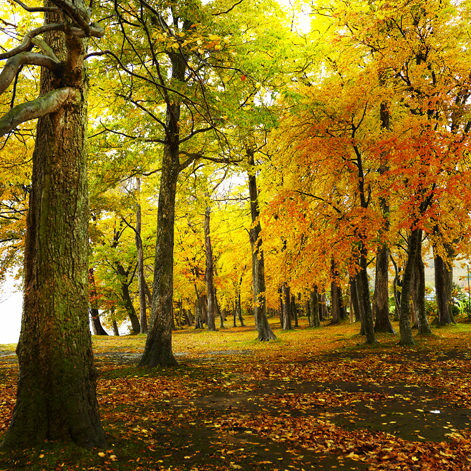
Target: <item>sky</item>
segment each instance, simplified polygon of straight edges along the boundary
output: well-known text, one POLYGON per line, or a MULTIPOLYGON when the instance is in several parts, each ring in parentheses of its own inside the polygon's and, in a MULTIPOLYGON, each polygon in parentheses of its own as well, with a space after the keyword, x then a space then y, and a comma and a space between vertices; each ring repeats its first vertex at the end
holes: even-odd
POLYGON ((18 342, 21 323, 22 303, 22 293, 18 291, 9 279, 2 288, 2 291, 0 295, 0 344, 9 344, 18 342))

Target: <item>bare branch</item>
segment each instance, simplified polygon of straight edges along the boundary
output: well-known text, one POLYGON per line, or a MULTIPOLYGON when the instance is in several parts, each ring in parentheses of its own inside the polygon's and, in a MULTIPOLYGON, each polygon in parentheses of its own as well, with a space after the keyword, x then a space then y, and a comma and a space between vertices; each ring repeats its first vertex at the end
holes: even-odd
POLYGON ((25 10, 29 12, 57 12, 59 8, 55 7, 28 7, 25 3, 20 0, 13 0, 25 10))
POLYGON ((68 88, 56 89, 32 101, 20 104, 11 109, 7 114, 0 118, 0 137, 12 131, 17 126, 22 123, 45 115, 56 111, 68 101, 76 97, 77 90, 67 87, 68 88))
POLYGON ((59 62, 55 61, 51 58, 44 55, 30 52, 22 52, 10 58, 7 62, 0 74, 0 94, 2 94, 9 86, 22 66, 25 65, 33 65, 42 66, 54 71, 59 67, 59 62))
POLYGON ((227 10, 222 12, 212 13, 213 16, 218 16, 226 14, 233 10, 233 9, 244 1, 245 0, 239 0, 231 7, 227 10))
POLYGON ((24 38, 22 43, 17 47, 7 52, 0 54, 0 60, 7 59, 19 53, 32 50, 33 44, 33 38, 44 33, 49 31, 60 30, 65 30, 65 24, 57 24, 53 24, 45 25, 37 28, 27 33, 24 38))

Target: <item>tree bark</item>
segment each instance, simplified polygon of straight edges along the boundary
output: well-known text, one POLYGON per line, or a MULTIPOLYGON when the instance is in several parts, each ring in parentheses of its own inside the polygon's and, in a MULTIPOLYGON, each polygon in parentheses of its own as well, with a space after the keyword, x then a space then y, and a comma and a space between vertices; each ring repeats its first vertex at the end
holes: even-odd
POLYGON ((389 299, 388 284, 389 250, 386 245, 382 245, 379 249, 376 256, 376 267, 375 286, 373 310, 375 318, 375 324, 374 328, 376 332, 384 332, 395 333, 389 317, 389 299))
POLYGON ((207 329, 211 331, 216 331, 215 321, 217 309, 217 303, 214 282, 214 265, 210 231, 210 217, 211 211, 208 206, 205 211, 204 222, 205 251, 206 265, 205 278, 207 294, 207 329))
POLYGON ((283 300, 282 329, 285 330, 292 330, 292 320, 291 297, 291 293, 290 288, 285 281, 282 286, 283 300))
POLYGON ((89 288, 90 298, 90 308, 89 310, 92 323, 92 328, 94 336, 95 335, 107 336, 108 334, 103 327, 101 323, 100 315, 96 300, 97 294, 93 268, 89 268, 88 273, 88 277, 90 289, 89 288))
MULTIPOLYGON (((173 293, 174 237, 176 193, 178 176, 181 170, 180 159, 180 137, 179 126, 181 111, 181 103, 176 99, 166 103, 166 138, 162 161, 157 222, 157 235, 150 325, 143 355, 140 361, 140 366, 173 366, 177 364, 172 349, 173 293)), ((172 68, 172 79, 184 83, 187 64, 185 56, 179 53, 168 53, 172 68)))
POLYGON ((268 322, 266 302, 265 269, 264 258, 261 236, 261 225, 259 219, 260 214, 258 198, 258 192, 255 169, 254 153, 252 149, 247 149, 248 164, 252 167, 248 175, 249 185, 250 204, 252 227, 249 234, 252 251, 252 277, 253 299, 255 323, 257 328, 259 341, 268 341, 277 339, 268 322))
MULTIPOLYGON (((172 351, 173 293, 173 267, 174 233, 176 190, 177 181, 180 169, 178 161, 178 143, 171 145, 166 145, 164 150, 158 207, 157 238, 154 271, 154 277, 150 325, 146 341, 145 349, 139 366, 175 366, 177 362, 172 351)), ((169 117, 177 128, 177 119, 169 117)), ((169 110, 169 114, 173 115, 176 111, 169 110)))
POLYGON ((404 272, 402 284, 401 302, 399 323, 400 329, 400 345, 406 346, 415 344, 412 334, 411 324, 410 320, 411 314, 411 294, 412 288, 411 284, 417 256, 421 246, 422 231, 419 229, 413 229, 408 239, 408 255, 404 272))
POLYGON ((140 199, 141 182, 140 178, 136 178, 136 223, 135 240, 137 252, 137 269, 138 281, 140 325, 140 333, 147 333, 148 329, 147 317, 146 286, 144 270, 144 256, 141 232, 142 234, 142 219, 140 199))
POLYGON ((451 309, 452 303, 451 298, 452 288, 452 270, 450 262, 444 260, 434 246, 434 263, 435 285, 436 297, 438 309, 438 324, 442 326, 453 323, 452 311, 451 309))
POLYGON ((310 301, 309 301, 311 313, 310 320, 310 327, 320 327, 320 316, 319 297, 318 288, 315 284, 310 295, 310 301))
POLYGON ((129 289, 129 283, 128 281, 129 271, 124 268, 121 263, 118 262, 114 265, 116 266, 116 270, 120 277, 121 297, 124 307, 129 318, 131 323, 131 334, 135 335, 140 332, 140 326, 139 319, 135 310, 129 289))
POLYGON ((359 260, 360 270, 357 275, 357 284, 360 307, 362 314, 363 329, 366 336, 366 344, 375 344, 376 340, 374 330, 372 311, 371 306, 367 268, 367 252, 362 242, 362 246, 360 250, 360 258, 359 260))
MULTIPOLYGON (((20 369, 16 404, 12 421, 3 441, 3 448, 29 447, 47 440, 71 441, 83 446, 105 446, 105 436, 100 424, 96 394, 96 373, 94 368, 88 314, 88 206, 85 144, 86 130, 86 88, 84 59, 85 45, 82 39, 61 33, 50 33, 45 36, 46 41, 64 63, 63 73, 57 77, 43 69, 41 75, 41 95, 47 94, 61 82, 80 91, 75 101, 67 103, 53 113, 43 116, 38 120, 33 162, 32 185, 28 215, 24 259, 25 286, 22 325, 17 351, 20 369)), ((54 23, 66 21, 65 15, 48 12, 45 23, 54 23)), ((86 6, 78 0, 73 5, 88 16, 86 6)))
POLYGON ((419 334, 424 335, 430 335, 432 332, 427 318, 425 306, 425 269, 422 257, 421 243, 416 256, 416 280, 417 284, 416 293, 417 295, 416 302, 418 318, 418 328, 419 334))

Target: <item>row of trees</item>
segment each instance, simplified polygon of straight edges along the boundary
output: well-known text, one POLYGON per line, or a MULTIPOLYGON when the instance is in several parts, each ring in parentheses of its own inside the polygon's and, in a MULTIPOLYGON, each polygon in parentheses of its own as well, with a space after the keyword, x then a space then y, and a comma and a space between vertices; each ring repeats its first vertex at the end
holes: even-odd
POLYGON ((254 310, 259 341, 275 338, 267 320, 267 308, 281 308, 283 328, 289 328, 293 296, 304 303, 313 325, 318 325, 327 290, 334 320, 342 318, 342 290, 349 289, 353 307, 368 343, 375 343, 375 330, 391 330, 388 301, 390 259, 394 266, 401 344, 412 344, 411 309, 413 305, 421 333, 430 331, 424 307, 423 241, 434 249, 440 324, 450 323, 451 261, 459 255, 467 255, 468 236, 470 96, 469 25, 462 20, 469 14, 469 3, 418 0, 386 2, 337 1, 310 4, 310 29, 285 13, 276 1, 262 0, 253 2, 218 0, 204 4, 199 1, 107 0, 94 8, 92 22, 89 9, 81 0, 47 0, 42 7, 15 0, 15 9, 2 12, 4 66, 0 75, 0 132, 3 136, 1 224, 3 273, 22 255, 25 298, 22 331, 18 349, 20 372, 17 407, 3 446, 27 445, 46 439, 67 439, 83 445, 102 445, 105 437, 99 423, 88 321, 88 305, 99 334, 101 313, 114 325, 128 315, 133 332, 148 332, 141 366, 176 365, 171 344, 175 310, 214 330, 217 311, 239 313, 242 305, 254 310), (375 263, 376 271, 373 301, 368 271, 375 263), (85 148, 88 107, 88 154, 85 148), (38 118, 36 131, 29 123, 38 118))

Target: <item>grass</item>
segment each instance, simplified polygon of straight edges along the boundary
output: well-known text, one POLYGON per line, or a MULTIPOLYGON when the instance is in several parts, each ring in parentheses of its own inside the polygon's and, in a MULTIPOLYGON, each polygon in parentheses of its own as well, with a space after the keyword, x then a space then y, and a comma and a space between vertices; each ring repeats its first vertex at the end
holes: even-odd
MULTIPOLYGON (((471 408, 470 323, 435 329, 432 337, 416 337, 417 345, 406 349, 398 347, 398 335, 378 334, 379 345, 368 346, 358 334, 358 324, 345 324, 311 329, 301 318, 301 328, 283 332, 273 323, 277 341, 258 343, 253 324, 211 332, 189 329, 174 331, 173 347, 180 365, 175 368, 141 368, 136 365, 145 345, 145 336, 93 337, 93 343, 99 376, 98 391, 103 426, 109 438, 107 449, 85 450, 69 444, 47 443, 37 448, 0 454, 0 470, 173 470, 341 470, 471 470, 471 408)), ((0 433, 6 429, 14 404, 16 365, 11 356, 0 359, 0 433)), ((14 352, 14 346, 1 347, 0 352, 14 352)))

